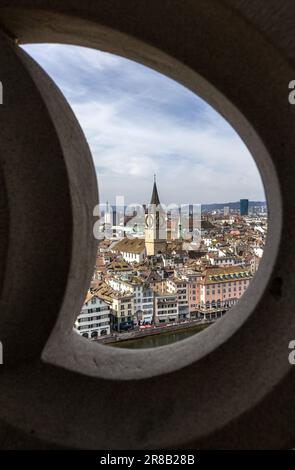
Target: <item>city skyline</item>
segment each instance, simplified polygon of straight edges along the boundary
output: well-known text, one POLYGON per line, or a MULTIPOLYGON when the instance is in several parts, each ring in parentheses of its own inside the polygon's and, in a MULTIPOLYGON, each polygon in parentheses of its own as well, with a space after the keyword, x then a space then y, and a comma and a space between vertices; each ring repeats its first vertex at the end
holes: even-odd
POLYGON ((134 62, 114 55, 75 46, 53 45, 24 45, 25 50, 46 70, 64 94, 76 115, 85 134, 92 153, 98 177, 101 200, 114 204, 116 195, 124 195, 126 203, 143 202, 148 198, 151 178, 156 172, 161 189, 163 203, 222 203, 226 201, 237 201, 243 198, 264 202, 265 197, 260 175, 252 157, 239 137, 226 121, 200 98, 176 82, 152 70, 134 62))

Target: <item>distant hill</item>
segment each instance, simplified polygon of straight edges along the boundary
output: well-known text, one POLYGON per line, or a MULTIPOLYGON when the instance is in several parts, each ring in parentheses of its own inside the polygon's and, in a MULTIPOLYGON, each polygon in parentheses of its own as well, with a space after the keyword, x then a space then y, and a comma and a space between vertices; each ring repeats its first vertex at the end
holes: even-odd
MULTIPOLYGON (((235 201, 237 202, 217 203, 205 204, 201 204, 201 209, 202 211, 223 210, 224 207, 228 207, 233 210, 239 210, 240 208, 240 201, 235 201)), ((254 206, 256 207, 267 206, 267 203, 264 201, 249 201, 249 207, 253 207, 254 206)), ((110 206, 115 214, 117 209, 115 205, 110 206)), ((118 212, 122 211, 122 207, 120 207, 118 212)), ((127 207, 128 206, 124 206, 125 211, 127 207)), ((184 207, 188 207, 187 205, 184 207)))
MULTIPOLYGON (((201 209, 202 211, 223 210, 224 207, 228 207, 233 210, 239 210, 240 206, 240 201, 236 201, 238 202, 219 203, 205 204, 201 204, 201 209)), ((264 201, 249 201, 249 207, 258 207, 265 206, 268 204, 264 201)))

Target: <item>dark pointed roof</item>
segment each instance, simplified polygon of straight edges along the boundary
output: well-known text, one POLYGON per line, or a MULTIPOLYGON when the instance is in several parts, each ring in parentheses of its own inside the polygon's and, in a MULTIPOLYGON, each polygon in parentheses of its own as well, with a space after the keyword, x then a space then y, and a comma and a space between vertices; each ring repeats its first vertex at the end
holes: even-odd
POLYGON ((160 205, 160 202, 157 187, 156 182, 156 178, 154 175, 154 182, 152 195, 150 204, 153 204, 157 206, 160 205))

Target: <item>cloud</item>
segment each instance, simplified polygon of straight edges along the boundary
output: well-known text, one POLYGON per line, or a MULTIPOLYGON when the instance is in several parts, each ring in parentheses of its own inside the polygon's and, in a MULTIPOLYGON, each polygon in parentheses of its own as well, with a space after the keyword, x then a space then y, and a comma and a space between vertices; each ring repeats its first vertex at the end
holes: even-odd
POLYGON ((115 195, 124 195, 126 202, 149 202, 153 173, 156 173, 161 201, 165 203, 197 203, 234 201, 244 197, 254 200, 265 200, 262 183, 258 170, 249 152, 239 137, 226 121, 199 97, 167 77, 132 61, 106 53, 74 46, 48 45, 28 45, 23 47, 50 75, 65 95, 78 119, 90 146, 98 175, 101 199, 115 202, 115 195))

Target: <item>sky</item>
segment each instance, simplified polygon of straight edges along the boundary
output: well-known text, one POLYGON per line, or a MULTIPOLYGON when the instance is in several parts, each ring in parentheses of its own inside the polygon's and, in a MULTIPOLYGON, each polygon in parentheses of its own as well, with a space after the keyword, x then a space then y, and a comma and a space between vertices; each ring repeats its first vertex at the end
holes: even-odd
POLYGON ((165 204, 211 203, 236 201, 242 198, 253 200, 266 200, 259 172, 250 153, 235 131, 218 113, 199 97, 178 83, 159 73, 140 64, 112 54, 76 46, 52 44, 22 46, 44 69, 55 82, 70 104, 86 137, 93 157, 98 179, 101 202, 114 203, 116 196, 124 195, 126 204, 149 202, 153 183, 153 175, 157 174, 157 184, 161 202, 165 204))

